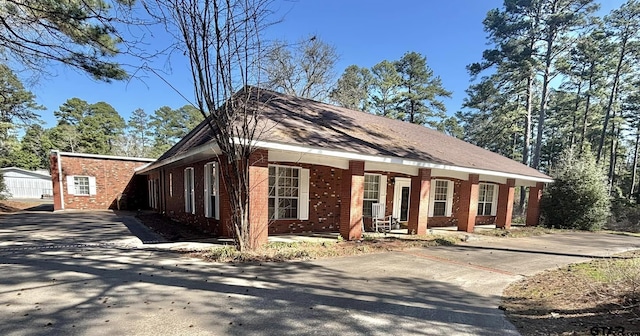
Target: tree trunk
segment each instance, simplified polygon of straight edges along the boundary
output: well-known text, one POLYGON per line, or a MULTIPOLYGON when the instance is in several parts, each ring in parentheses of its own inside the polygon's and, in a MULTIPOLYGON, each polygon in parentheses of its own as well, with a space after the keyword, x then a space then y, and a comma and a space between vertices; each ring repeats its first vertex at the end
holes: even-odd
POLYGON ((632 199, 635 191, 635 187, 637 175, 636 173, 637 169, 638 149, 639 149, 640 137, 640 123, 638 127, 636 130, 636 135, 634 153, 632 167, 632 171, 631 184, 630 186, 628 198, 632 199))
POLYGON ((572 112, 572 125, 571 129, 570 146, 572 147, 575 145, 577 129, 577 122, 576 113, 578 112, 580 101, 580 96, 582 87, 582 83, 581 81, 578 85, 578 89, 576 95, 576 100, 574 109, 572 112))
POLYGON ((580 149, 579 153, 582 154, 584 149, 584 145, 587 128, 587 120, 590 106, 591 94, 592 90, 595 62, 591 63, 589 82, 587 93, 584 113, 582 121, 582 128, 580 136, 580 149))
POLYGON ((545 55, 545 65, 543 77, 543 84, 541 94, 540 110, 539 113, 537 129, 537 136, 532 165, 533 168, 537 169, 539 168, 543 133, 546 116, 546 111, 548 103, 548 99, 549 80, 552 63, 552 52, 555 32, 550 31, 546 37, 547 49, 545 55))
MULTIPOLYGON (((527 79, 526 106, 525 124, 524 131, 524 140, 522 158, 522 163, 528 166, 529 162, 530 149, 531 137, 532 133, 531 126, 533 107, 534 74, 531 72, 527 79)), ((521 187, 520 193, 519 208, 522 216, 524 215, 525 195, 525 187, 521 187)))
POLYGON ((622 66, 626 52, 628 37, 624 35, 621 44, 621 48, 617 64, 612 86, 607 106, 600 139, 598 146, 596 160, 599 164, 601 157, 603 148, 607 132, 608 124, 611 116, 611 112, 613 104, 616 98, 617 89, 622 66))

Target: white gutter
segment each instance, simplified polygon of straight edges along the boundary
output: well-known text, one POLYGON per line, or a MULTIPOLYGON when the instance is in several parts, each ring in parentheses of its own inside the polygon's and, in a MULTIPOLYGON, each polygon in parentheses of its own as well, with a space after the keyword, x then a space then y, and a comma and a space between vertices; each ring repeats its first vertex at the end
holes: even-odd
POLYGON ((205 143, 205 144, 195 147, 191 149, 186 152, 169 158, 159 162, 154 162, 148 165, 143 166, 134 170, 138 174, 144 173, 163 166, 176 162, 189 157, 195 155, 202 153, 208 150, 212 150, 214 153, 219 151, 218 146, 214 143, 205 143))
MULTIPOLYGON (((478 174, 531 181, 549 183, 554 181, 550 178, 535 177, 524 175, 474 168, 462 167, 450 165, 432 163, 425 161, 411 160, 393 157, 374 155, 368 155, 344 151, 324 149, 265 141, 254 140, 250 142, 250 145, 261 148, 288 151, 309 154, 322 155, 339 158, 354 160, 384 163, 396 164, 421 168, 425 168, 445 170, 460 172, 471 174, 478 174)), ((141 167, 136 173, 143 173, 154 169, 186 158, 193 155, 199 154, 209 149, 213 146, 218 147, 213 143, 209 143, 196 147, 184 153, 168 159, 161 162, 157 162, 145 167, 141 167)), ((249 143, 246 139, 234 138, 233 142, 241 144, 245 144, 249 143)))
POLYGON ((59 189, 61 204, 61 210, 65 210, 64 196, 63 191, 62 176, 61 163, 61 159, 60 152, 57 150, 51 150, 53 151, 51 152, 56 154, 57 162, 58 177, 59 185, 59 189))
MULTIPOLYGON (((472 174, 479 174, 501 177, 548 183, 553 181, 553 179, 547 178, 537 177, 475 168, 462 167, 450 165, 432 163, 425 161, 411 160, 394 157, 388 157, 376 155, 370 155, 334 150, 329 150, 302 146, 263 141, 253 140, 250 144, 256 147, 296 152, 306 154, 312 154, 329 156, 353 160, 366 161, 384 163, 397 164, 416 167, 454 171, 472 174)), ((246 143, 246 141, 239 139, 235 139, 239 143, 246 143)))
POLYGON ((157 159, 145 158, 134 157, 116 156, 107 155, 93 154, 80 153, 64 152, 60 152, 56 149, 55 151, 64 156, 76 157, 93 158, 106 159, 125 160, 130 161, 153 162, 157 159))

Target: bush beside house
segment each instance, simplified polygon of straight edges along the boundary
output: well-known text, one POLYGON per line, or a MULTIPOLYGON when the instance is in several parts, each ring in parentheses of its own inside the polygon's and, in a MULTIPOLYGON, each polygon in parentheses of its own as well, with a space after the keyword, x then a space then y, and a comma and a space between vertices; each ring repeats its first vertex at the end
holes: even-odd
POLYGON ((584 153, 580 157, 569 149, 563 154, 556 167, 551 171, 551 175, 555 180, 544 192, 541 201, 541 224, 547 227, 561 229, 598 230, 604 226, 610 214, 611 203, 603 170, 597 164, 592 154, 584 153))

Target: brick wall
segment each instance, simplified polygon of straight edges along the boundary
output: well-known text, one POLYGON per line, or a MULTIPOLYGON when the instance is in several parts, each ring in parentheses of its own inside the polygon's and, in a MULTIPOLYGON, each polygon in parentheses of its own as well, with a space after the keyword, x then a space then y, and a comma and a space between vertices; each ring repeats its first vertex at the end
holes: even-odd
MULTIPOLYGON (((323 232, 339 232, 341 199, 342 173, 342 169, 325 166, 306 164, 299 164, 299 166, 310 170, 309 201, 309 219, 304 221, 298 220, 271 220, 269 224, 269 234, 294 233, 323 232)), ((292 164, 282 163, 270 162, 274 164, 290 165, 292 164)))
MULTIPOLYGON (((162 168, 164 172, 163 194, 165 198, 165 202, 159 210, 169 217, 177 221, 196 227, 205 232, 211 233, 214 235, 228 235, 227 231, 223 232, 219 221, 213 218, 209 218, 205 217, 205 197, 204 190, 205 186, 204 175, 204 166, 208 163, 215 161, 215 159, 208 159, 188 164, 169 168, 162 168), (194 169, 195 214, 185 213, 185 202, 184 175, 185 169, 190 167, 194 169)), ((224 219, 225 209, 228 211, 228 205, 222 198, 219 202, 221 207, 220 212, 220 219, 224 219)), ((221 194, 227 194, 224 191, 224 184, 220 176, 220 183, 221 194)), ((160 174, 156 171, 148 178, 156 178, 160 174)))
MULTIPOLYGON (((61 155, 62 190, 64 201, 64 209, 87 210, 95 210, 118 209, 136 209, 147 206, 146 193, 140 193, 141 189, 146 190, 145 178, 134 178, 135 169, 148 163, 141 161, 119 159, 78 157, 61 155), (90 176, 96 178, 96 195, 72 195, 68 193, 67 176, 90 176)), ((61 210, 59 175, 56 155, 51 155, 52 178, 54 189, 54 210, 61 210)))

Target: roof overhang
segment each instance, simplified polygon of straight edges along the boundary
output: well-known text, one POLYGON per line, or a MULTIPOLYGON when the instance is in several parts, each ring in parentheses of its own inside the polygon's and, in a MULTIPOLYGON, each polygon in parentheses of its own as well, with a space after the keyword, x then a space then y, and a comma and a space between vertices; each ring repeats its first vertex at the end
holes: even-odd
POLYGON ((91 158, 96 159, 100 159, 123 160, 129 161, 148 162, 153 162, 157 159, 147 158, 132 157, 120 156, 102 155, 98 154, 76 153, 68 152, 64 152, 56 150, 52 150, 50 153, 62 156, 73 157, 91 158))
MULTIPOLYGON (((249 143, 253 146, 259 148, 296 153, 301 157, 306 154, 310 155, 341 159, 363 161, 377 167, 389 165, 419 168, 426 168, 449 172, 467 174, 475 174, 496 177, 506 179, 514 179, 523 181, 548 183, 554 180, 549 177, 543 177, 531 176, 506 172, 443 164, 417 160, 413 160, 396 157, 363 154, 351 152, 307 146, 295 145, 268 141, 254 140, 250 142, 242 139, 233 139, 237 143, 249 143)), ((219 148, 215 143, 212 142, 196 147, 184 153, 159 162, 155 162, 147 166, 141 167, 136 170, 136 174, 144 174, 159 167, 197 161, 213 155, 220 154, 219 148)))

